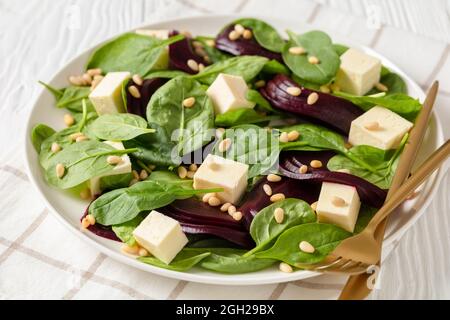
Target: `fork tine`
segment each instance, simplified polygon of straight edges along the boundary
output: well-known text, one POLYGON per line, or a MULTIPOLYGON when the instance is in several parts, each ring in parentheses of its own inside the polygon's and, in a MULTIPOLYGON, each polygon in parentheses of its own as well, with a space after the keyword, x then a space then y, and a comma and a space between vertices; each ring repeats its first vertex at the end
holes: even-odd
POLYGON ((313 264, 306 264, 298 263, 295 265, 296 267, 305 269, 310 270, 317 270, 317 268, 327 267, 334 264, 339 262, 342 259, 339 257, 327 256, 326 259, 319 263, 313 264))
POLYGON ((345 259, 341 257, 333 263, 329 264, 329 265, 317 268, 315 269, 322 272, 323 272, 329 269, 336 270, 341 270, 342 266, 347 264, 352 261, 350 260, 345 259))

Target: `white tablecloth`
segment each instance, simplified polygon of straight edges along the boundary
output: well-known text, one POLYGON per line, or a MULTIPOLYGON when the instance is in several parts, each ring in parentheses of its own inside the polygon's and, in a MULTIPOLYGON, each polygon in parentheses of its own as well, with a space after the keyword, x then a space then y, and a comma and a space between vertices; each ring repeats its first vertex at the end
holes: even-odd
MULTIPOLYGON (((450 137, 450 50, 449 41, 450 37, 446 1, 367 1, 229 0, 225 1, 189 0, 101 0, 61 1, 39 0, 0 0, 0 191, 0 298, 111 299, 199 299, 203 298, 234 299, 291 299, 336 298, 345 280, 339 277, 325 276, 284 284, 233 287, 206 285, 164 278, 136 270, 116 262, 90 247, 63 228, 46 209, 24 172, 23 153, 24 120, 41 89, 36 80, 47 80, 70 59, 87 48, 109 37, 142 24, 180 16, 224 13, 257 14, 284 17, 312 23, 318 28, 346 36, 350 40, 372 47, 395 62, 425 89, 435 78, 440 80, 442 89, 437 101, 436 110, 444 124, 446 137, 450 137)), ((384 264, 379 288, 372 294, 371 299, 450 298, 450 245, 449 190, 450 176, 446 175, 434 200, 424 216, 406 233, 384 264)))

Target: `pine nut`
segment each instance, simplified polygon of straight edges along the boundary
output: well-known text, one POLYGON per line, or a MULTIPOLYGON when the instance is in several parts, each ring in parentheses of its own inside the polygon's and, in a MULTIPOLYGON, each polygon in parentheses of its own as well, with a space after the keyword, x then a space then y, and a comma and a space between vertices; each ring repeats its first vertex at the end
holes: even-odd
POLYGON ((323 85, 321 86, 320 87, 320 91, 323 93, 327 93, 327 94, 331 92, 330 87, 327 85, 323 85))
POLYGON ((144 248, 140 248, 138 251, 138 255, 141 257, 145 257, 149 255, 149 252, 144 248))
POLYGON ((313 93, 310 93, 307 99, 307 103, 308 105, 312 105, 316 103, 318 101, 319 97, 319 95, 315 92, 311 92, 313 93))
POLYGON ((69 81, 72 85, 77 86, 82 86, 83 84, 83 79, 81 77, 77 76, 70 76, 69 79, 69 81))
POLYGON ((195 60, 191 59, 190 58, 187 62, 187 66, 192 70, 196 72, 200 71, 199 70, 199 67, 197 62, 195 60))
POLYGON ((232 218, 237 221, 240 221, 242 218, 243 217, 242 212, 238 211, 232 214, 232 218))
POLYGON ((309 242, 305 241, 301 241, 299 245, 299 249, 304 252, 307 253, 314 253, 315 251, 315 249, 309 242))
POLYGON ((308 169, 309 168, 305 165, 302 165, 299 169, 299 173, 302 174, 303 174, 307 173, 308 169))
POLYGON ((315 56, 311 56, 308 58, 308 62, 311 64, 319 64, 320 62, 320 60, 315 56))
POLYGON ((53 144, 52 142, 51 149, 52 153, 56 153, 60 151, 61 151, 61 147, 58 143, 54 142, 53 144))
POLYGON ((283 222, 284 218, 284 213, 285 213, 283 209, 281 208, 276 208, 274 211, 274 218, 277 223, 280 224, 283 222))
POLYGON ((346 204, 345 200, 343 198, 335 196, 333 196, 331 201, 334 206, 341 207, 345 206, 346 204))
POLYGON ((75 122, 75 121, 74 117, 70 114, 65 114, 64 117, 64 122, 68 127, 72 126, 75 122))
POLYGON ((352 172, 348 169, 340 169, 336 171, 342 173, 350 174, 352 172))
POLYGON ((75 133, 70 135, 70 140, 72 141, 76 141, 76 139, 82 136, 84 136, 84 134, 80 132, 75 133))
POLYGON ((116 165, 122 162, 122 157, 115 155, 112 155, 108 156, 106 161, 107 161, 108 164, 112 165, 116 165))
POLYGON ((89 214, 85 217, 90 224, 91 225, 95 225, 96 221, 95 217, 92 215, 89 214))
POLYGON ((102 80, 98 80, 94 79, 91 84, 91 91, 95 89, 99 84, 101 81, 102 80))
POLYGON ((263 189, 266 195, 268 196, 272 196, 273 192, 271 186, 268 184, 264 184, 263 187, 263 189))
POLYGON ((263 80, 258 80, 260 81, 255 82, 255 87, 258 88, 264 87, 266 84, 267 83, 263 80))
POLYGON ((216 197, 216 193, 207 193, 202 197, 202 201, 206 203, 208 203, 209 199, 212 197, 216 197))
POLYGON ((140 181, 137 179, 132 179, 129 184, 130 187, 134 185, 140 181))
POLYGON ((87 72, 86 73, 90 75, 92 77, 93 77, 97 76, 102 75, 102 70, 99 68, 94 68, 96 69, 91 69, 87 70, 87 72))
POLYGON ((317 169, 322 167, 323 166, 321 161, 319 160, 313 160, 310 162, 310 166, 313 168, 317 169))
POLYGON ((313 211, 316 211, 317 209, 318 202, 317 201, 315 202, 310 205, 313 211))
POLYGON ((136 85, 141 86, 142 86, 143 82, 143 81, 142 77, 138 74, 134 74, 132 78, 133 81, 136 85))
POLYGON ((90 222, 88 221, 86 217, 82 219, 81 224, 82 229, 86 229, 90 226, 90 222))
POLYGON ((248 40, 252 38, 253 36, 253 34, 251 30, 247 29, 243 32, 243 34, 242 35, 244 39, 248 40))
POLYGON ((211 58, 207 55, 206 54, 203 58, 203 61, 204 59, 205 63, 209 63, 208 64, 212 62, 211 58))
POLYGON ((299 96, 301 93, 301 89, 298 87, 297 87, 291 86, 293 87, 288 87, 286 90, 286 92, 292 96, 299 96))
POLYGON ((298 131, 295 130, 288 133, 288 139, 291 143, 291 141, 295 141, 299 138, 300 134, 298 131))
POLYGON ((279 270, 282 272, 287 273, 291 273, 293 272, 293 268, 288 264, 284 262, 281 262, 279 265, 279 270))
POLYGON ((128 88, 129 93, 135 98, 137 99, 141 98, 141 95, 137 87, 133 85, 128 88))
POLYGON ((230 203, 226 203, 222 205, 220 209, 222 212, 228 212, 228 210, 232 204, 230 203))
POLYGON ((208 204, 211 206, 215 207, 221 205, 221 203, 220 199, 215 196, 211 196, 208 200, 208 204))
POLYGON ((148 165, 148 168, 151 170, 155 170, 156 169, 156 165, 148 165))
POLYGON ((215 47, 215 40, 211 39, 209 39, 204 42, 210 47, 215 47))
POLYGON ((103 77, 100 73, 99 75, 95 75, 93 78, 93 80, 100 81, 104 79, 104 75, 103 77))
POLYGON ((87 73, 86 73, 82 75, 82 79, 83 79, 85 84, 90 85, 91 85, 93 78, 92 80, 92 76, 87 73))
POLYGON ((338 92, 340 91, 340 87, 336 84, 334 83, 330 85, 330 88, 332 92, 338 92))
POLYGON ((375 88, 379 90, 379 91, 386 92, 388 91, 388 87, 385 85, 381 83, 376 83, 375 86, 375 88))
POLYGON ((237 210, 235 206, 234 205, 230 205, 232 206, 229 206, 228 210, 228 214, 231 215, 233 215, 237 210))
POLYGON ((229 150, 232 142, 230 138, 225 138, 227 139, 222 140, 219 144, 218 148, 220 152, 225 152, 229 150))
MULTIPOLYGON (((201 72, 206 68, 204 64, 200 63, 199 66, 199 72, 201 72)), ((204 58, 206 57, 208 56, 204 56, 204 58)), ((206 61, 205 58, 204 60, 206 61)))
POLYGON ((245 30, 245 28, 240 24, 236 24, 234 27, 234 29, 237 33, 241 35, 245 30))
POLYGON ((190 97, 185 99, 184 99, 182 104, 183 104, 184 107, 189 108, 193 107, 196 101, 195 97, 190 97))
POLYGON ((279 141, 282 143, 286 143, 289 142, 289 137, 287 132, 282 132, 279 137, 279 141))
POLYGON ((193 171, 188 171, 186 177, 189 179, 193 179, 195 175, 195 172, 193 171))
POLYGON ((270 174, 267 176, 267 180, 270 182, 278 182, 282 180, 282 177, 275 174, 270 174))
POLYGON ((145 170, 141 170, 140 175, 139 173, 140 180, 146 180, 148 177, 148 172, 145 170))
POLYGON ((206 51, 202 48, 204 47, 197 47, 199 48, 195 48, 194 52, 196 52, 194 53, 201 57, 203 57, 207 55, 206 51))
POLYGON ((181 179, 185 179, 187 175, 187 169, 185 167, 181 166, 179 168, 178 166, 177 172, 178 170, 178 175, 181 179))
POLYGON ((91 198, 91 190, 88 188, 85 189, 80 192, 80 198, 84 200, 92 199, 91 198))
POLYGON ((230 32, 228 36, 228 38, 232 41, 234 41, 240 38, 240 34, 234 30, 230 32))
POLYGON ((75 141, 77 143, 85 141, 89 139, 89 138, 83 135, 80 135, 82 136, 77 137, 75 141))
POLYGON ((189 171, 191 171, 195 172, 199 169, 198 168, 197 164, 191 164, 189 167, 189 171))
POLYGON ((270 201, 273 202, 277 202, 281 201, 285 199, 285 195, 282 193, 279 193, 275 194, 270 197, 270 201))
POLYGON ((293 47, 289 48, 289 53, 295 55, 301 55, 306 53, 306 51, 303 47, 299 46, 295 47, 293 47))
POLYGON ((354 146, 350 143, 348 142, 346 142, 344 146, 345 146, 346 149, 350 149, 354 146))
POLYGON ((371 122, 369 122, 364 125, 364 126, 367 130, 374 131, 379 129, 380 127, 379 123, 375 121, 371 122))
POLYGON ((139 246, 135 245, 133 246, 123 245, 121 249, 122 251, 122 252, 133 255, 137 255, 139 251, 139 246))
POLYGON ((192 45, 195 49, 199 48, 203 48, 203 44, 201 42, 197 41, 194 41, 193 40, 192 45))
POLYGON ((223 128, 217 128, 215 131, 215 135, 217 138, 221 138, 225 132, 225 129, 223 128))
POLYGON ((55 168, 56 174, 56 176, 60 179, 64 176, 65 172, 65 168, 63 164, 59 163, 58 163, 55 168))
POLYGON ((139 181, 140 177, 138 172, 135 170, 132 171, 133 178, 139 181))

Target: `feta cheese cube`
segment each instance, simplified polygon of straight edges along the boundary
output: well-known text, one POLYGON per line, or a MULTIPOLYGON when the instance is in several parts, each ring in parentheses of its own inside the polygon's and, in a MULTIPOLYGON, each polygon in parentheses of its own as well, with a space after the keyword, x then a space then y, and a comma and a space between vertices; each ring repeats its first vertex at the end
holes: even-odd
MULTIPOLYGON (((126 154, 121 156, 122 162, 116 165, 112 171, 106 174, 92 178, 91 178, 89 182, 89 186, 91 191, 91 195, 94 197, 100 195, 102 191, 100 186, 101 182, 100 181, 102 177, 122 174, 131 173, 132 169, 132 165, 129 156, 126 154)), ((123 142, 104 141, 104 143, 109 145, 116 149, 121 150, 125 149, 122 143, 123 142)))
POLYGON ((94 90, 90 93, 89 98, 95 108, 98 115, 118 113, 124 112, 125 108, 122 97, 122 84, 131 77, 130 72, 109 72, 103 79, 94 90))
POLYGON ((359 196, 355 187, 336 183, 323 182, 322 185, 316 210, 319 222, 334 224, 350 232, 353 232, 358 216, 361 203, 359 196))
POLYGON ((153 37, 163 40, 168 39, 169 37, 169 30, 161 29, 137 29, 135 32, 136 34, 153 37))
POLYGON ((369 145, 384 150, 393 149, 398 147, 404 135, 413 127, 413 123, 410 122, 388 109, 380 106, 375 106, 356 119, 352 121, 349 136, 349 142, 353 145, 369 145))
POLYGON ((244 193, 247 186, 248 172, 248 165, 218 156, 210 154, 198 169, 194 176, 194 189, 223 188, 225 191, 217 193, 218 198, 225 202, 236 204, 244 193))
POLYGON ((352 94, 361 96, 364 95, 372 89, 375 84, 379 82, 381 70, 381 62, 380 60, 354 48, 349 48, 341 57, 341 63, 340 68, 337 74, 335 83, 339 86, 342 91, 352 94))
POLYGON ((154 256, 168 265, 189 241, 183 232, 179 222, 156 211, 152 211, 133 232, 133 235, 140 246, 141 246, 147 250, 154 256))
POLYGON ((220 74, 207 90, 207 94, 212 101, 215 109, 215 114, 222 114, 228 111, 240 108, 254 108, 255 103, 251 102, 246 99, 246 94, 248 90, 248 87, 243 77, 225 74, 220 74))

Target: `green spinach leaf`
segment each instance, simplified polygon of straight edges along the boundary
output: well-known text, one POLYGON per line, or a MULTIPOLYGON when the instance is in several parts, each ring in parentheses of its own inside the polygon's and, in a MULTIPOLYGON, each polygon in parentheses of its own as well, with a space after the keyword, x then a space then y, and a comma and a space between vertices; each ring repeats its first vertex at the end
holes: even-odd
POLYGON ((340 56, 346 52, 349 48, 348 46, 342 44, 338 44, 337 43, 333 44, 333 47, 336 53, 340 56))
POLYGON ((249 89, 246 94, 246 99, 251 102, 253 102, 262 109, 268 112, 274 113, 278 113, 270 104, 257 90, 249 89))
POLYGON ((32 129, 31 136, 31 140, 34 147, 37 152, 40 153, 42 144, 45 140, 52 136, 56 131, 52 128, 44 124, 38 124, 32 129))
POLYGON ((64 89, 58 89, 42 81, 38 81, 38 83, 45 87, 54 97, 57 101, 62 97, 64 93, 64 89))
POLYGON ((91 91, 89 87, 71 86, 64 89, 64 93, 57 101, 56 107, 61 108, 65 108, 73 112, 80 113, 82 112, 82 101, 85 100, 87 106, 88 112, 95 112, 94 107, 88 98, 91 91))
POLYGON ((145 218, 141 215, 138 215, 133 219, 124 223, 112 226, 112 230, 121 241, 129 246, 133 246, 137 243, 133 235, 133 232, 137 227, 143 220, 145 218))
POLYGON ((253 109, 245 108, 238 108, 240 109, 231 110, 224 113, 216 115, 215 122, 216 127, 230 127, 239 125, 244 124, 251 124, 265 122, 281 118, 277 115, 268 116, 264 114, 259 113, 253 109))
POLYGON ((258 19, 250 18, 243 18, 233 22, 231 25, 240 24, 246 28, 250 28, 257 42, 264 48, 271 51, 276 52, 282 52, 285 41, 279 34, 274 27, 263 21, 258 19))
POLYGON ((144 76, 145 79, 162 78, 166 78, 170 79, 175 78, 181 76, 189 77, 191 75, 189 74, 179 70, 157 70, 155 71, 151 71, 145 75, 144 76))
POLYGON ((100 139, 118 141, 130 140, 141 135, 155 132, 155 129, 147 129, 147 121, 141 117, 133 114, 108 114, 98 117, 92 124, 91 130, 96 137, 100 139))
POLYGON ((158 259, 154 257, 139 257, 138 260, 144 263, 148 264, 162 268, 175 271, 187 271, 209 256, 211 254, 208 252, 200 252, 197 250, 183 249, 173 260, 170 264, 167 264, 158 259))
POLYGON ((213 63, 215 63, 221 61, 226 60, 232 57, 231 55, 227 54, 208 44, 209 41, 214 41, 215 38, 212 37, 198 36, 193 40, 199 42, 203 44, 203 48, 207 55, 213 63))
POLYGON ((289 69, 283 64, 279 62, 276 60, 269 60, 264 66, 262 70, 263 73, 270 74, 270 75, 275 74, 275 75, 278 74, 290 75, 291 73, 289 69))
MULTIPOLYGON (((381 76, 380 81, 383 84, 388 88, 387 95, 399 93, 403 94, 407 94, 408 90, 405 82, 398 74, 389 72, 388 74, 381 76)), ((374 88, 367 94, 370 95, 382 92, 374 88)))

